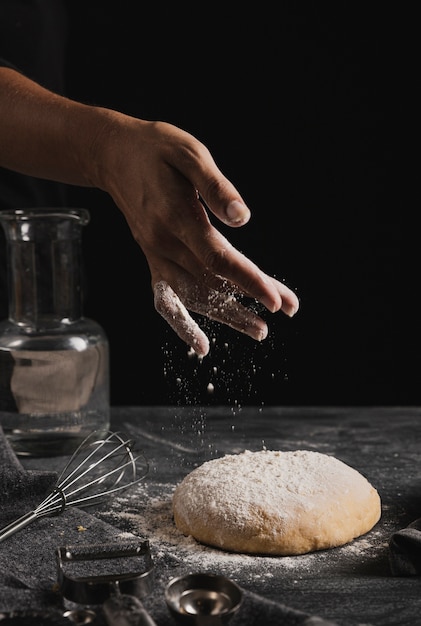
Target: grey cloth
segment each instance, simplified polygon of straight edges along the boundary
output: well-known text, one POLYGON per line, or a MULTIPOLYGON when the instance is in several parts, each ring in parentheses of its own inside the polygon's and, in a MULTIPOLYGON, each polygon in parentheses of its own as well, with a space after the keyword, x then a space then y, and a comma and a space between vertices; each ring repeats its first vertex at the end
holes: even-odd
POLYGON ((0 425, 0 523, 3 525, 24 513, 24 507, 27 506, 29 510, 39 503, 53 486, 57 477, 56 472, 38 472, 26 471, 19 462, 4 434, 0 425))
MULTIPOLYGON (((68 605, 57 588, 57 567, 55 555, 57 547, 65 545, 79 546, 104 545, 121 540, 121 531, 78 508, 69 508, 58 516, 40 518, 0 543, 0 616, 1 626, 55 626, 68 625, 70 621, 62 616, 68 605)), ((11 448, 0 426, 0 529, 24 514, 33 510, 54 487, 57 476, 54 472, 25 470, 11 448)), ((336 626, 331 622, 293 609, 243 589, 243 601, 238 613, 230 620, 230 626, 308 626, 336 626)), ((174 626, 174 620, 165 604, 164 594, 165 586, 171 573, 171 562, 165 563, 165 556, 155 568, 156 582, 153 591, 143 601, 144 607, 159 626, 174 626)), ((95 625, 100 626, 106 623, 100 606, 95 608, 98 616, 95 625)))
POLYGON ((389 544, 389 560, 392 574, 396 576, 414 576, 421 575, 421 518, 419 518, 407 526, 407 527, 396 532, 392 535, 389 544))
POLYGON ((249 591, 245 591, 242 605, 238 613, 232 619, 229 626, 262 626, 262 624, 269 626, 280 626, 281 624, 287 626, 337 626, 333 622, 325 620, 316 616, 310 616, 303 612, 292 609, 284 605, 271 601, 249 591))

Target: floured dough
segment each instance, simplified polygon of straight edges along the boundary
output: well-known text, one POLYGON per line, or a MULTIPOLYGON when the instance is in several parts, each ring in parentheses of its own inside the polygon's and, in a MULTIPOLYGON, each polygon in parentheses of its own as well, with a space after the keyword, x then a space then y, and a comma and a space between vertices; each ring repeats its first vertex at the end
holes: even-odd
POLYGON ((192 536, 199 542, 233 552, 279 555, 296 555, 318 550, 340 546, 367 532, 377 523, 381 515, 381 502, 377 491, 359 472, 334 457, 313 451, 300 450, 287 452, 263 450, 255 452, 247 451, 240 454, 229 455, 206 462, 188 474, 176 488, 173 497, 173 511, 175 524, 183 534, 192 536))

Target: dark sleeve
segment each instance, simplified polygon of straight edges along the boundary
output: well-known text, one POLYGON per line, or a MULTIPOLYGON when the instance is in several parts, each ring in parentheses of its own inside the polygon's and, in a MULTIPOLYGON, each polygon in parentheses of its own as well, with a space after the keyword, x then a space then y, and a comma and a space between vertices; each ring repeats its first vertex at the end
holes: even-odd
POLYGON ((9 62, 1 57, 0 58, 0 67, 7 67, 12 69, 16 69, 14 65, 9 62))
MULTIPOLYGON (((67 28, 67 14, 64 0, 26 0, 22 2, 14 0, 0 0, 0 66, 13 68, 52 91, 64 94, 64 76, 67 28)), ((0 210, 14 208, 49 206, 65 206, 67 202, 67 186, 52 181, 39 179, 21 174, 4 168, 0 168, 0 210)), ((0 228, 0 319, 7 318, 7 291, 4 232, 0 228)))
POLYGON ((1 65, 17 69, 30 78, 47 88, 58 93, 64 94, 64 76, 65 58, 67 43, 67 9, 65 0, 25 0, 25 2, 16 2, 16 0, 0 0, 0 53, 1 65))

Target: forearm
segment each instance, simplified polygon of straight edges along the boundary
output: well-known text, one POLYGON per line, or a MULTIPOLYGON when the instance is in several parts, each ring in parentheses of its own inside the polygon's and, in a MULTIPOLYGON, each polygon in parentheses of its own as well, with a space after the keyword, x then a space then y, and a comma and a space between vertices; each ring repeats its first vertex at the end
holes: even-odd
POLYGON ((104 109, 88 106, 57 95, 45 89, 12 69, 0 67, 0 166, 28 175, 83 186, 95 186, 96 168, 94 147, 96 140, 111 113, 104 109))

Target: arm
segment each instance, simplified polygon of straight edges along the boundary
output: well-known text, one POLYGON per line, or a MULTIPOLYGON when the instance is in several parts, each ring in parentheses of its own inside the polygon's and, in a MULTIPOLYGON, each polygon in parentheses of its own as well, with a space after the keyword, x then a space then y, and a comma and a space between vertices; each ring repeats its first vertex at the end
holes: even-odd
POLYGON ((294 293, 283 284, 266 274, 231 245, 209 220, 208 209, 225 225, 239 227, 248 221, 250 213, 239 193, 217 167, 208 149, 191 135, 170 124, 137 119, 112 110, 82 104, 51 93, 12 69, 0 67, 0 166, 34 176, 81 186, 97 187, 110 194, 126 219, 133 236, 145 254, 150 269, 156 309, 167 321, 179 336, 202 357, 209 351, 208 339, 187 311, 195 312, 223 323, 260 341, 267 336, 268 329, 265 321, 240 303, 240 296, 245 295, 260 302, 272 313, 281 310, 290 317, 298 310, 298 300, 294 293))

